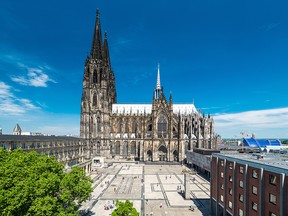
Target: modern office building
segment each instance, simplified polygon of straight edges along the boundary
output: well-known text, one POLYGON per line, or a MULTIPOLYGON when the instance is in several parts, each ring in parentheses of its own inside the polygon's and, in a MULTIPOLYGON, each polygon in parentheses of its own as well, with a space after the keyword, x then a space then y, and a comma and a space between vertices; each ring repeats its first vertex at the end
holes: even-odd
POLYGON ((104 35, 104 43, 102 39, 99 11, 97 11, 94 34, 91 51, 85 62, 83 84, 81 107, 81 115, 80 136, 86 140, 93 156, 103 156, 107 158, 125 159, 145 161, 172 161, 183 162, 186 151, 195 148, 205 148, 210 149, 215 147, 216 141, 214 133, 214 119, 208 115, 204 115, 201 111, 197 110, 193 103, 189 104, 173 104, 172 93, 167 101, 160 80, 160 68, 158 67, 156 84, 156 88, 151 92, 152 100, 150 104, 117 104, 115 77, 112 68, 109 53, 107 34, 104 35))
POLYGON ((212 215, 216 215, 259 216, 267 215, 268 216, 282 216, 287 215, 288 211, 287 198, 288 190, 288 156, 280 154, 258 154, 260 153, 252 154, 239 153, 223 154, 217 153, 212 155, 211 166, 211 211, 212 215))

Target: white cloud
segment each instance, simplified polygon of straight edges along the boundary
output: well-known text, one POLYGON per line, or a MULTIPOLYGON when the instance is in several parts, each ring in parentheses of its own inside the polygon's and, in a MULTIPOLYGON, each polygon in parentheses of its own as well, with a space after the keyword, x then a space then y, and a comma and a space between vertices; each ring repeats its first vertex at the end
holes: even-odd
POLYGON ((12 87, 3 82, 0 81, 0 116, 9 115, 20 115, 25 113, 30 110, 35 110, 40 108, 36 106, 29 100, 24 98, 19 98, 14 95, 12 91, 12 87))
POLYGON ((218 114, 214 116, 215 124, 215 128, 218 133, 224 137, 230 137, 239 136, 240 132, 243 131, 247 134, 252 135, 250 134, 255 133, 260 137, 277 137, 282 138, 288 136, 288 108, 276 108, 278 109, 257 110, 228 114, 218 114))
POLYGON ((30 67, 22 63, 18 63, 18 66, 27 71, 27 75, 25 76, 13 76, 11 77, 12 81, 16 82, 22 85, 32 86, 37 87, 47 87, 47 82, 51 82, 56 83, 55 81, 50 78, 49 77, 44 71, 44 70, 48 70, 51 68, 47 67, 40 67, 42 66, 34 67, 30 67))

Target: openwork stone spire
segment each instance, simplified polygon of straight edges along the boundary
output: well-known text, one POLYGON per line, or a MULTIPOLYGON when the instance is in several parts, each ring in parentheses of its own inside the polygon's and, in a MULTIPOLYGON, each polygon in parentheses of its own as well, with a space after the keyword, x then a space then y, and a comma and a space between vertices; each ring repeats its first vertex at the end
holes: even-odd
POLYGON ((158 64, 158 71, 157 76, 156 89, 161 89, 160 75, 160 64, 158 64))

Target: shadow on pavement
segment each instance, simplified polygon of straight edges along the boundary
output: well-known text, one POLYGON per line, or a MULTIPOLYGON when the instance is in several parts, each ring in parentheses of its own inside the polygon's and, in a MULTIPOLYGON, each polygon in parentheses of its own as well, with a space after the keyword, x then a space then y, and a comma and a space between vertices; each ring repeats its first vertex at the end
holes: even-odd
POLYGON ((90 216, 95 215, 93 212, 92 213, 90 209, 88 210, 83 210, 79 211, 79 216, 90 216))

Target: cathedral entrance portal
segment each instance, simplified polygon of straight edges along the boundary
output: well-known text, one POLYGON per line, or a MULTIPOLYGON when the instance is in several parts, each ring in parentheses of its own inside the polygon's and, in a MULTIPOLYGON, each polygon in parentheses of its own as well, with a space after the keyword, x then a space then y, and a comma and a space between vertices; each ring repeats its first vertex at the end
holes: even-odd
POLYGON ((173 153, 173 159, 174 161, 178 161, 178 153, 176 149, 173 153))
POLYGON ((153 151, 149 150, 147 152, 147 161, 152 161, 152 152, 153 151))
POLYGON ((129 143, 125 142, 123 148, 123 158, 127 158, 128 154, 128 144, 129 143))
POLYGON ((162 145, 158 150, 159 157, 159 161, 167 161, 167 148, 166 147, 162 145))

